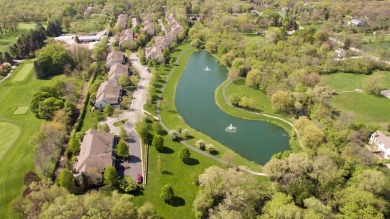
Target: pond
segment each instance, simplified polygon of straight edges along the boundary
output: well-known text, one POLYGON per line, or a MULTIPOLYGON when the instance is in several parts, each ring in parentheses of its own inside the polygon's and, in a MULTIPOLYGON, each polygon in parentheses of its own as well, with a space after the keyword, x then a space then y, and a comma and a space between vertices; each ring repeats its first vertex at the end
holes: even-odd
POLYGON ((180 115, 184 118, 185 122, 193 128, 207 135, 223 144, 247 159, 263 165, 269 160, 273 154, 287 150, 289 147, 289 137, 284 129, 271 123, 263 121, 255 121, 240 119, 227 114, 218 107, 215 102, 215 89, 227 79, 227 69, 220 65, 217 59, 205 51, 199 51, 192 54, 180 80, 176 91, 175 104, 180 115), (231 123, 234 129, 227 130, 231 123))

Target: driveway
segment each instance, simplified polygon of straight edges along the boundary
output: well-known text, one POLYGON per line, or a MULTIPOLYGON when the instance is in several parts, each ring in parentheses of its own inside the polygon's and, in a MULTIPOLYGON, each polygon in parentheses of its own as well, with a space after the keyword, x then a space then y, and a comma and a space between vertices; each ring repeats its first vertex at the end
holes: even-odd
POLYGON ((121 176, 129 176, 135 179, 137 174, 141 174, 143 177, 142 155, 141 147, 141 143, 139 138, 136 132, 134 130, 129 133, 130 141, 130 143, 128 143, 130 155, 130 159, 123 162, 122 163, 123 166, 128 166, 131 168, 125 169, 119 169, 117 173, 121 176))

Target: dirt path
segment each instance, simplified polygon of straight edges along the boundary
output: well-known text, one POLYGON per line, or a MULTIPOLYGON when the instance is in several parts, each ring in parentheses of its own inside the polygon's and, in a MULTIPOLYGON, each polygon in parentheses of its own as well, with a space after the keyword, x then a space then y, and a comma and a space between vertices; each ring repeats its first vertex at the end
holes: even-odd
POLYGON ((85 96, 87 92, 88 87, 88 83, 86 80, 85 83, 84 83, 82 91, 77 103, 77 110, 80 110, 82 108, 84 101, 85 96))

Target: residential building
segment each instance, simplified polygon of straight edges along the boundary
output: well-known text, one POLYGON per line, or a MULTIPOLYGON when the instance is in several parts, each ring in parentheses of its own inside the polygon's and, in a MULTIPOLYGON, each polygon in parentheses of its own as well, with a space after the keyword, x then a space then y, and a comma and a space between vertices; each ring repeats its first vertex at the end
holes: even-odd
POLYGON ((388 136, 384 135, 381 131, 377 131, 373 133, 370 138, 370 144, 371 144, 375 145, 380 153, 382 154, 383 158, 388 159, 390 159, 390 136, 388 136))
POLYGON ((128 15, 126 14, 121 14, 120 16, 119 14, 117 21, 117 25, 119 25, 123 28, 121 29, 125 29, 127 26, 128 15))
POLYGON ((121 86, 116 83, 118 82, 112 81, 106 81, 102 83, 99 87, 96 95, 95 108, 99 110, 102 110, 109 104, 114 106, 119 104, 121 100, 122 88, 121 86))
POLYGON ((145 56, 147 60, 154 59, 155 59, 159 62, 163 62, 164 61, 164 57, 161 49, 156 46, 151 46, 153 47, 146 48, 145 51, 145 56))
POLYGON ((119 35, 119 46, 122 46, 123 44, 123 43, 132 41, 133 39, 133 31, 130 29, 125 29, 124 31, 123 29, 119 35))
POLYGON ((111 66, 108 76, 109 74, 108 79, 109 81, 118 82, 119 78, 123 75, 129 76, 130 71, 129 70, 128 66, 118 63, 117 63, 112 66, 111 66))
POLYGON ((93 169, 98 171, 103 172, 106 167, 115 165, 115 154, 113 151, 115 147, 116 143, 116 139, 114 133, 106 133, 98 131, 93 129, 88 129, 90 130, 86 131, 82 142, 80 146, 80 152, 77 158, 77 160, 74 166, 74 171, 77 175, 80 173, 93 169))
POLYGON ((119 51, 113 51, 107 55, 105 67, 109 68, 116 63, 118 63, 125 64, 126 60, 124 53, 123 53, 119 51))

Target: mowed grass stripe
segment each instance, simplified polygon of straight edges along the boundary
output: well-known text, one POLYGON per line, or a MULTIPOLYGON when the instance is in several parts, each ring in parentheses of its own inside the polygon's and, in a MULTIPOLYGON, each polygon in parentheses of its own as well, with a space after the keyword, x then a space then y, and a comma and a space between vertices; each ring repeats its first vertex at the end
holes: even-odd
POLYGON ((26 63, 28 64, 24 64, 21 70, 17 71, 14 72, 15 76, 12 81, 14 82, 23 81, 32 70, 33 68, 33 63, 26 63))
POLYGON ((13 145, 14 143, 17 139, 20 133, 20 128, 17 126, 13 124, 5 122, 0 122, 0 159, 1 161, 3 157, 13 145))

